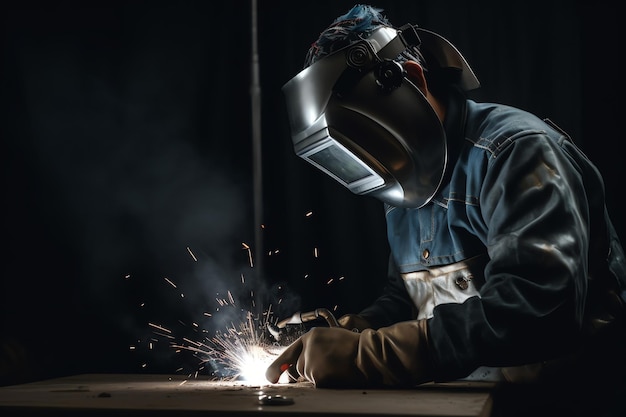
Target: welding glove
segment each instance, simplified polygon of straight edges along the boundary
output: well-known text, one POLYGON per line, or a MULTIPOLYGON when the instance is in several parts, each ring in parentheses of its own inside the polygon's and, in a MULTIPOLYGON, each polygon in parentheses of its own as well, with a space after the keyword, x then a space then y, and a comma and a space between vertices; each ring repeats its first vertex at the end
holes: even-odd
POLYGON ((342 327, 355 332, 361 332, 366 329, 372 327, 368 321, 361 316, 357 314, 346 314, 338 319, 338 324, 342 327))
POLYGON ((337 327, 323 328, 313 328, 285 349, 266 371, 266 379, 275 384, 284 370, 292 376, 296 375, 313 383, 317 388, 358 388, 414 386, 432 380, 431 362, 428 346, 427 324, 425 320, 403 322, 376 330, 366 329, 360 333, 337 327))

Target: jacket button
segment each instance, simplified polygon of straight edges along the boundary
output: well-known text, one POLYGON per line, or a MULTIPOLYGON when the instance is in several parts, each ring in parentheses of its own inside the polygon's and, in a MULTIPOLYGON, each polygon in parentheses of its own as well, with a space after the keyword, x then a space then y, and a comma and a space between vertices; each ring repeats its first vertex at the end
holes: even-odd
POLYGON ((472 275, 468 275, 467 277, 462 276, 457 278, 455 281, 455 283, 461 290, 465 290, 469 287, 469 283, 472 279, 472 275))
POLYGON ((430 253, 428 249, 425 249, 422 254, 422 255, 424 259, 428 259, 430 255, 430 253))

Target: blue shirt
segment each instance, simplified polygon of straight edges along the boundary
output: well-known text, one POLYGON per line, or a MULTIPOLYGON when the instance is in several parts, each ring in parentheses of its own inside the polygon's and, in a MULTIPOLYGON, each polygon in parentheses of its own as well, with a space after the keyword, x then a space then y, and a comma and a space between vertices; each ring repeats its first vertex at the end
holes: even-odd
POLYGON ((447 170, 447 180, 428 204, 418 209, 385 206, 388 238, 391 250, 389 281, 385 293, 361 314, 377 328, 416 317, 420 308, 407 293, 402 276, 460 262, 482 254, 487 260, 473 275, 478 294, 458 303, 445 302, 437 305, 428 321, 430 353, 438 381, 464 377, 479 366, 513 366, 556 358, 572 350, 585 334, 585 325, 598 302, 593 298, 597 292, 613 291, 618 294, 626 287, 626 270, 622 248, 606 211, 602 177, 596 168, 564 132, 551 123, 522 110, 504 105, 465 100, 456 111, 449 111, 445 125, 451 157, 447 170))

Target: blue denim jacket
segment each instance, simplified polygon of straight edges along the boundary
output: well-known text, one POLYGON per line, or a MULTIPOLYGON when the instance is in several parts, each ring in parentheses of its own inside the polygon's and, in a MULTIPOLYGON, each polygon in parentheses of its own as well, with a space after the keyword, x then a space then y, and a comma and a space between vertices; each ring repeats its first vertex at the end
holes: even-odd
POLYGON ((587 318, 602 301, 595 295, 609 289, 618 294, 626 287, 626 273, 623 251, 605 208, 603 183, 600 173, 564 132, 554 125, 522 110, 504 105, 463 100, 457 108, 450 108, 445 124, 451 156, 447 180, 429 203, 417 210, 386 206, 387 233, 391 251, 389 282, 384 294, 361 314, 376 327, 418 317, 421 306, 406 291, 406 277, 413 273, 456 263, 482 255, 487 261, 470 274, 477 292, 457 302, 440 302, 428 316, 429 344, 437 380, 464 377, 479 366, 510 366, 545 360, 564 354, 578 343, 587 318))

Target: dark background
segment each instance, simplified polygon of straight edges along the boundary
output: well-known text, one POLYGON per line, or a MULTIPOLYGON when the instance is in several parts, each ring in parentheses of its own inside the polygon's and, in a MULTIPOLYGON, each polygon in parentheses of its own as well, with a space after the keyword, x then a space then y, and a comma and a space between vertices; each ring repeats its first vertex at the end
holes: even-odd
MULTIPOLYGON (((255 223, 251 63, 252 59, 251 1, 227 1, 62 1, 1 3, 0 10, 1 34, 2 240, 0 383, 7 384, 78 373, 105 372, 175 372, 181 360, 148 322, 200 337, 235 321, 242 312, 271 310, 280 319, 298 310, 326 307, 340 315, 366 306, 376 294, 386 270, 387 248, 381 204, 371 198, 355 196, 293 155, 280 87, 300 70, 306 51, 322 29, 355 3, 342 0, 258 0, 258 39, 261 103, 262 175, 262 226, 255 223), (262 241, 255 240, 256 230, 262 230, 262 241)), ((622 155, 622 76, 623 26, 615 2, 527 1, 382 1, 375 2, 395 24, 414 23, 444 35, 461 50, 483 84, 473 98, 511 104, 551 119, 571 134, 605 175, 608 205, 621 238, 626 237, 626 220, 618 203, 625 171, 622 155)))

